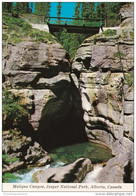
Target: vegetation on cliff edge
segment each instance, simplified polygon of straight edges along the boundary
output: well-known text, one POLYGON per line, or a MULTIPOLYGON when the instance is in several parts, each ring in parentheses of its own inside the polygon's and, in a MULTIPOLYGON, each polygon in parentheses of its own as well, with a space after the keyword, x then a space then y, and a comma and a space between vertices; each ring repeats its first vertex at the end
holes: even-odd
POLYGON ((48 42, 52 43, 56 43, 56 38, 52 35, 51 34, 44 31, 41 31, 37 29, 32 28, 32 27, 29 23, 25 21, 21 18, 16 18, 10 15, 12 14, 8 13, 4 12, 6 13, 3 13, 2 22, 2 39, 9 44, 15 44, 19 43, 23 41, 32 41, 48 43, 48 42))
POLYGON ((14 96, 11 92, 6 89, 2 91, 2 116, 3 126, 8 126, 8 128, 11 127, 9 128, 13 127, 13 125, 21 121, 23 117, 27 117, 28 115, 28 111, 20 105, 19 100, 19 98, 14 96))

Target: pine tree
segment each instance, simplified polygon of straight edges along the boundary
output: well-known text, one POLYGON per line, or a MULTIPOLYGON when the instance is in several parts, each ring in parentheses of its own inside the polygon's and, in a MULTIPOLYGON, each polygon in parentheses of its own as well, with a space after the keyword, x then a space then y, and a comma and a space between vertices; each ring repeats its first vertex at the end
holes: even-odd
POLYGON ((27 2, 23 3, 25 2, 20 3, 22 2, 16 2, 13 6, 12 4, 12 9, 11 10, 12 14, 14 17, 18 17, 20 15, 18 14, 30 13, 29 3, 27 2))
POLYGON ((57 6, 57 11, 58 23, 59 25, 61 23, 61 19, 60 18, 62 5, 61 4, 63 3, 59 2, 57 6))
POLYGON ((100 3, 97 3, 96 11, 97 13, 97 18, 104 22, 105 22, 106 18, 107 20, 107 15, 106 4, 108 3, 104 3, 98 2, 100 3))
POLYGON ((80 17, 80 9, 81 3, 79 2, 77 2, 75 7, 74 18, 79 19, 80 17))
POLYGON ((10 2, 2 2, 2 12, 7 11, 11 12, 12 4, 14 3, 10 2))
POLYGON ((61 10, 62 6, 60 1, 57 6, 57 12, 58 10, 57 15, 58 19, 59 18, 61 14, 61 10))
POLYGON ((94 20, 96 18, 95 3, 93 2, 85 2, 83 3, 82 4, 82 12, 81 10, 82 13, 81 14, 82 18, 87 19, 89 21, 94 20))
POLYGON ((50 6, 50 2, 36 2, 35 5, 35 14, 40 16, 44 16, 48 18, 49 16, 50 6))

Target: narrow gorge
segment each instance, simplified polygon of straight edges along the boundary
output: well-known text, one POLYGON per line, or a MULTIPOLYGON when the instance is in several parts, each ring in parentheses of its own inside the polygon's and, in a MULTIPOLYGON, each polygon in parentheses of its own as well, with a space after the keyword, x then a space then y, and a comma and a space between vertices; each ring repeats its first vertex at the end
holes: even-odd
MULTIPOLYGON (((47 165, 52 163, 56 156, 54 150, 59 148, 59 152, 62 156, 65 151, 61 148, 78 144, 92 144, 92 152, 96 148, 100 147, 100 157, 105 152, 106 159, 97 161, 103 165, 95 181, 99 183, 132 183, 134 179, 133 168, 134 144, 134 129, 133 125, 134 117, 134 89, 133 84, 134 62, 134 44, 133 9, 133 3, 128 6, 124 6, 120 11, 123 20, 119 27, 115 30, 108 30, 85 39, 77 51, 74 59, 71 64, 69 55, 63 48, 54 38, 41 42, 33 39, 35 37, 24 39, 19 43, 9 43, 7 39, 3 40, 3 82, 2 86, 6 96, 7 91, 11 94, 28 113, 20 119, 13 119, 12 126, 9 118, 3 114, 2 151, 4 156, 3 169, 3 175, 9 172, 14 173, 31 166, 40 169, 32 174, 34 182, 82 182, 88 172, 93 171, 93 164, 98 162, 88 157, 77 157, 70 162, 65 164, 61 163, 58 168, 48 168, 47 165), (6 160, 8 155, 9 161, 8 165, 6 160), (15 162, 11 160, 18 158, 15 162)), ((3 27, 3 34, 7 33, 8 25, 5 23, 3 27)), ((82 146, 72 147, 75 149, 84 148, 82 146)), ((84 146, 86 152, 89 147, 84 146)), ((11 35, 7 35, 10 40, 11 35)))

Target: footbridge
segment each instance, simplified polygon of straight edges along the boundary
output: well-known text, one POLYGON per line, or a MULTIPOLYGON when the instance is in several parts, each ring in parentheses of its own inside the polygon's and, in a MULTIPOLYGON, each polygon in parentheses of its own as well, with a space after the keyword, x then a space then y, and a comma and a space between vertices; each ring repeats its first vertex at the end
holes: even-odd
POLYGON ((49 28, 49 32, 51 33, 58 32, 62 31, 65 27, 69 33, 81 33, 93 35, 99 33, 100 29, 102 30, 103 25, 104 25, 102 21, 98 19, 96 20, 79 19, 72 18, 60 17, 47 17, 49 18, 45 18, 45 23, 47 23, 49 28))

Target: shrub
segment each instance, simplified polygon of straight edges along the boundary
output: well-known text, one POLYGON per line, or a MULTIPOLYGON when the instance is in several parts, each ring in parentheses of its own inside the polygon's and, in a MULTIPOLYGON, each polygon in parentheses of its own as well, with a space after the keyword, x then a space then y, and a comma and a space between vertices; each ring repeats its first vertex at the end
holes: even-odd
POLYGON ((8 39, 8 43, 12 44, 17 44, 23 41, 30 40, 40 42, 46 42, 51 41, 49 42, 54 43, 56 42, 56 38, 52 35, 51 34, 44 31, 41 31, 37 29, 32 28, 32 27, 29 23, 25 21, 21 18, 16 18, 9 15, 3 14, 2 20, 4 29, 5 31, 4 30, 3 40, 7 41, 6 40, 6 38, 10 38, 8 39), (5 27, 6 25, 6 29, 5 27))
MULTIPOLYGON (((18 179, 22 179, 22 178, 17 176, 13 174, 8 172, 9 173, 4 173, 2 176, 2 181, 5 183, 9 182, 9 180, 18 179)), ((18 158, 14 158, 10 159, 9 160, 8 155, 2 155, 2 161, 4 165, 9 165, 9 163, 14 162, 20 160, 18 158)))
POLYGON ((113 36, 117 34, 117 31, 115 30, 108 29, 102 33, 106 36, 113 36))
POLYGON ((130 72, 132 73, 125 75, 125 79, 128 85, 128 86, 132 86, 134 83, 134 72, 130 72))
POLYGON ((23 117, 29 116, 28 115, 28 111, 22 107, 19 103, 19 98, 17 98, 9 91, 5 89, 4 91, 3 89, 2 96, 2 116, 3 124, 6 124, 11 126, 12 127, 15 121, 17 123, 21 121, 23 117))
POLYGON ((2 180, 4 183, 8 183, 10 180, 19 179, 21 180, 22 178, 15 175, 11 173, 4 173, 2 177, 2 180))
POLYGON ((113 54, 114 59, 115 58, 117 58, 121 59, 121 57, 125 56, 125 54, 119 51, 113 54))

